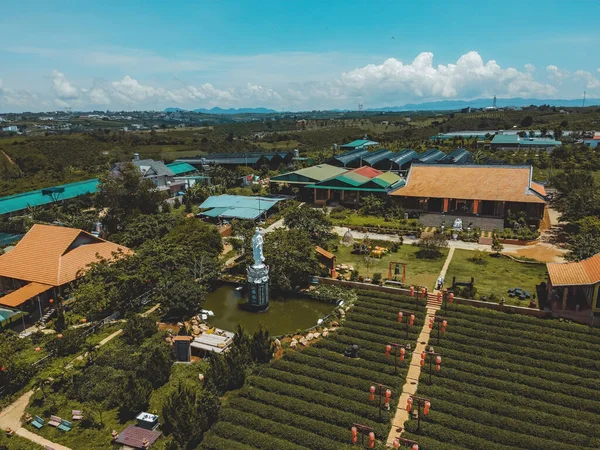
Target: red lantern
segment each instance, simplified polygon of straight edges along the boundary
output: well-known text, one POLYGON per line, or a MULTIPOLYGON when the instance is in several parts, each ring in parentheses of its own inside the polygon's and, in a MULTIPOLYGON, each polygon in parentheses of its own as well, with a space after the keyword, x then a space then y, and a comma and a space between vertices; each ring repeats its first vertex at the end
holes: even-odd
POLYGON ((385 399, 386 403, 389 403, 390 399, 392 393, 390 389, 386 389, 385 395, 385 399))
POLYGON ((375 395, 374 395, 376 390, 375 386, 371 385, 369 390, 370 394, 369 400, 373 401, 375 397, 375 395))
POLYGON ((4 366, 3 365, 0 369, 0 370, 4 372, 5 370, 6 372, 6 367, 4 366))
POLYGON ((355 444, 357 443, 357 429, 356 427, 352 427, 351 429, 352 437, 352 443, 355 444))
POLYGON ((61 338, 62 340, 63 336, 62 334, 58 334, 57 336, 60 340, 61 338))
POLYGON ((447 322, 448 321, 444 320, 442 322, 442 327, 446 328, 447 326, 447 322))
POLYGON ((397 449, 401 446, 400 445, 399 439, 395 439, 393 442, 393 446, 396 450, 397 449))
POLYGON ((430 410, 431 404, 429 401, 425 401, 424 405, 424 409, 423 411, 424 415, 428 415, 430 410))
POLYGON ((438 291, 437 296, 437 300, 440 301, 442 296, 442 295, 441 291, 438 291))
POLYGON ((389 357, 391 349, 392 349, 392 346, 388 344, 386 347, 386 357, 389 357))
POLYGON ((453 301, 454 295, 453 293, 450 293, 448 297, 449 304, 450 303, 454 302, 453 301))
POLYGON ((82 318, 81 321, 82 323, 86 323, 88 321, 84 318, 82 318))
POLYGON ((425 366, 425 361, 426 360, 422 359, 420 361, 420 366, 423 367, 425 366))
POLYGON ((49 303, 51 304, 55 301, 52 299, 53 298, 49 299, 49 303))
POLYGON ((375 442, 375 436, 374 432, 370 432, 369 435, 369 448, 374 448, 375 442))
POLYGON ((401 323, 403 318, 403 314, 402 312, 398 312, 398 323, 401 323))
POLYGON ((418 444, 414 443, 416 444, 413 444, 411 450, 419 450, 419 448, 418 444))
POLYGON ((40 347, 36 347, 35 350, 36 352, 40 352, 41 350, 41 348, 40 347))
POLYGON ((437 364, 436 367, 436 371, 438 371, 439 372, 441 368, 441 365, 437 364))
POLYGON ((407 399, 406 410, 408 412, 410 412, 412 408, 413 401, 412 397, 409 396, 407 399))
POLYGON ((432 329, 433 327, 434 319, 432 318, 430 318, 429 324, 429 328, 432 329))
POLYGON ((405 352, 406 352, 404 348, 402 347, 400 350, 400 360, 403 361, 404 361, 405 356, 405 352))
POLYGON ((421 291, 422 297, 425 298, 426 296, 426 288, 422 288, 421 291))
POLYGON ((414 292, 415 290, 414 286, 411 286, 410 289, 410 296, 414 296, 414 292))
POLYGON ((438 364, 438 365, 442 363, 442 361, 441 356, 437 355, 439 356, 436 356, 436 364, 438 364))
POLYGON ((411 314, 410 319, 409 325, 412 326, 414 325, 415 315, 413 314, 411 314))
POLYGON ((424 350, 421 354, 421 359, 424 360, 426 359, 426 353, 424 350))
POLYGON ((445 327, 442 327, 441 330, 442 333, 445 333, 446 329, 445 327))

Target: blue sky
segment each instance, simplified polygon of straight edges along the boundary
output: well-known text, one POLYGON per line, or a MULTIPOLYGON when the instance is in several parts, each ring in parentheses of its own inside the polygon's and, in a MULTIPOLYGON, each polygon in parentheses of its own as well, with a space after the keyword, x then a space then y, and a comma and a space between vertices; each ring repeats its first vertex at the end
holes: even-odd
POLYGON ((419 2, 405 0, 385 1, 286 1, 228 1, 224 0, 184 1, 20 1, 3 5, 0 20, 0 111, 75 109, 160 109, 172 105, 186 108, 266 106, 278 109, 351 108, 360 102, 370 107, 428 101, 490 97, 579 98, 585 89, 590 97, 600 97, 600 60, 596 57, 600 34, 597 19, 600 15, 600 0, 486 2, 454 0, 419 2))

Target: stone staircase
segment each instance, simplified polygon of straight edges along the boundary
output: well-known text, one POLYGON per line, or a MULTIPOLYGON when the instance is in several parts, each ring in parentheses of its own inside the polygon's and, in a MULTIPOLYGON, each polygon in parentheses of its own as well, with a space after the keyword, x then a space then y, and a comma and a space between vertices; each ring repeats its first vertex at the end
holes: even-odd
POLYGON ((54 308, 52 308, 48 310, 45 315, 41 317, 40 321, 44 326, 46 323, 56 311, 56 309, 54 308))
POLYGON ((434 309, 436 310, 441 308, 443 301, 441 297, 438 301, 437 292, 439 291, 435 291, 431 292, 428 292, 427 299, 427 309, 434 309))

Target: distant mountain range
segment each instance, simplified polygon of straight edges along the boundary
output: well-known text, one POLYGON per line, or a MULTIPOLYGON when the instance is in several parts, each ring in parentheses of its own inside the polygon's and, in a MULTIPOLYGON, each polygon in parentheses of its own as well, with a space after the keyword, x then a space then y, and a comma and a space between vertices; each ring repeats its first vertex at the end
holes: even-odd
MULTIPOLYGON (((275 110, 261 107, 255 108, 231 108, 225 109, 217 107, 214 107, 210 109, 202 108, 191 110, 196 113, 229 115, 236 114, 271 114, 278 112, 275 110)), ((189 111, 181 108, 174 107, 172 108, 166 108, 163 112, 168 112, 189 111)))
MULTIPOLYGON (((401 106, 392 106, 372 108, 365 109, 365 111, 374 112, 428 111, 459 110, 469 107, 476 108, 484 108, 493 106, 493 99, 487 99, 461 100, 446 100, 431 102, 406 104, 401 106)), ((495 105, 499 108, 512 107, 519 107, 547 105, 559 107, 578 107, 582 106, 582 99, 541 99, 519 98, 498 98, 495 105)), ((197 113, 226 115, 239 114, 273 114, 279 112, 272 109, 260 107, 256 108, 233 108, 225 109, 217 107, 209 109, 202 108, 192 110, 197 113)), ((591 106, 600 105, 600 99, 596 98, 590 98, 585 101, 586 106, 591 106)), ((163 110, 167 112, 187 111, 189 110, 174 107, 163 110)), ((351 110, 332 109, 331 112, 350 112, 351 110)))
MULTIPOLYGON (((402 106, 396 106, 372 108, 366 109, 368 111, 405 111, 428 110, 456 110, 469 107, 476 108, 484 108, 493 106, 493 99, 476 99, 474 100, 447 100, 414 104, 406 104, 402 106)), ((512 107, 523 107, 533 105, 538 106, 543 105, 547 105, 559 107, 578 107, 582 106, 582 99, 537 99, 515 98, 498 98, 495 105, 499 108, 512 107)), ((600 99, 596 99, 590 98, 585 101, 586 106, 600 105, 600 99)))

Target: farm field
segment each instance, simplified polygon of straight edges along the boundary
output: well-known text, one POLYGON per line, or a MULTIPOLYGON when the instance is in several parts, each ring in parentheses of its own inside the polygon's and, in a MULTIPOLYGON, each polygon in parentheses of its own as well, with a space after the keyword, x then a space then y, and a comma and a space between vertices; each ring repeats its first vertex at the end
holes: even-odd
POLYGON ((533 318, 459 305, 455 305, 447 312, 448 330, 438 346, 433 338, 431 342, 443 358, 442 370, 435 374, 431 387, 423 372, 417 394, 431 399, 431 412, 422 425, 420 434, 416 434, 416 420, 406 423, 407 437, 419 441, 419 449, 428 450, 468 449, 475 450, 506 450, 515 448, 533 450, 596 449, 600 447, 600 428, 597 423, 600 412, 600 386, 598 382, 600 339, 600 330, 574 324, 533 318))
POLYGON ((465 282, 474 277, 478 295, 489 297, 493 294, 498 302, 503 295, 507 304, 525 306, 529 305, 529 300, 520 300, 508 296, 508 289, 518 287, 530 292, 532 296, 536 291, 536 285, 547 279, 546 264, 529 264, 517 262, 505 257, 498 257, 486 256, 484 265, 470 261, 475 252, 468 250, 456 249, 449 266, 445 280, 446 287, 450 287, 454 276, 457 281, 465 282))
POLYGON ((336 256, 336 264, 349 264, 359 271, 360 275, 366 276, 367 275, 371 276, 375 273, 380 272, 383 278, 387 278, 388 269, 390 261, 404 262, 407 263, 406 272, 406 284, 417 286, 424 286, 431 290, 437 279, 445 261, 448 252, 447 248, 443 250, 443 257, 433 260, 419 259, 416 255, 420 248, 416 246, 407 244, 399 245, 398 252, 388 254, 379 259, 377 258, 371 258, 372 265, 368 271, 364 263, 365 259, 363 255, 352 254, 352 246, 348 247, 341 245, 338 246, 338 251, 333 252, 336 256))
MULTIPOLYGON (((303 449, 330 449, 357 448, 349 445, 351 428, 354 422, 373 427, 377 441, 385 442, 407 370, 408 356, 404 362, 399 362, 398 373, 394 374, 394 359, 385 357, 385 347, 388 342, 407 344, 404 323, 397 324, 398 309, 415 310, 414 299, 373 292, 359 292, 358 300, 348 312, 341 328, 303 350, 289 352, 281 359, 271 363, 249 378, 246 386, 231 396, 222 410, 220 420, 205 437, 202 444, 203 449, 230 449, 259 448, 269 450, 303 449), (369 401, 369 388, 372 383, 382 383, 392 388, 390 411, 384 411, 380 420, 378 409, 378 396, 374 402, 369 401), (343 352, 351 343, 360 346, 358 359, 345 358, 343 352)), ((409 341, 413 346, 424 323, 424 306, 416 315, 414 326, 409 329, 409 341)))

